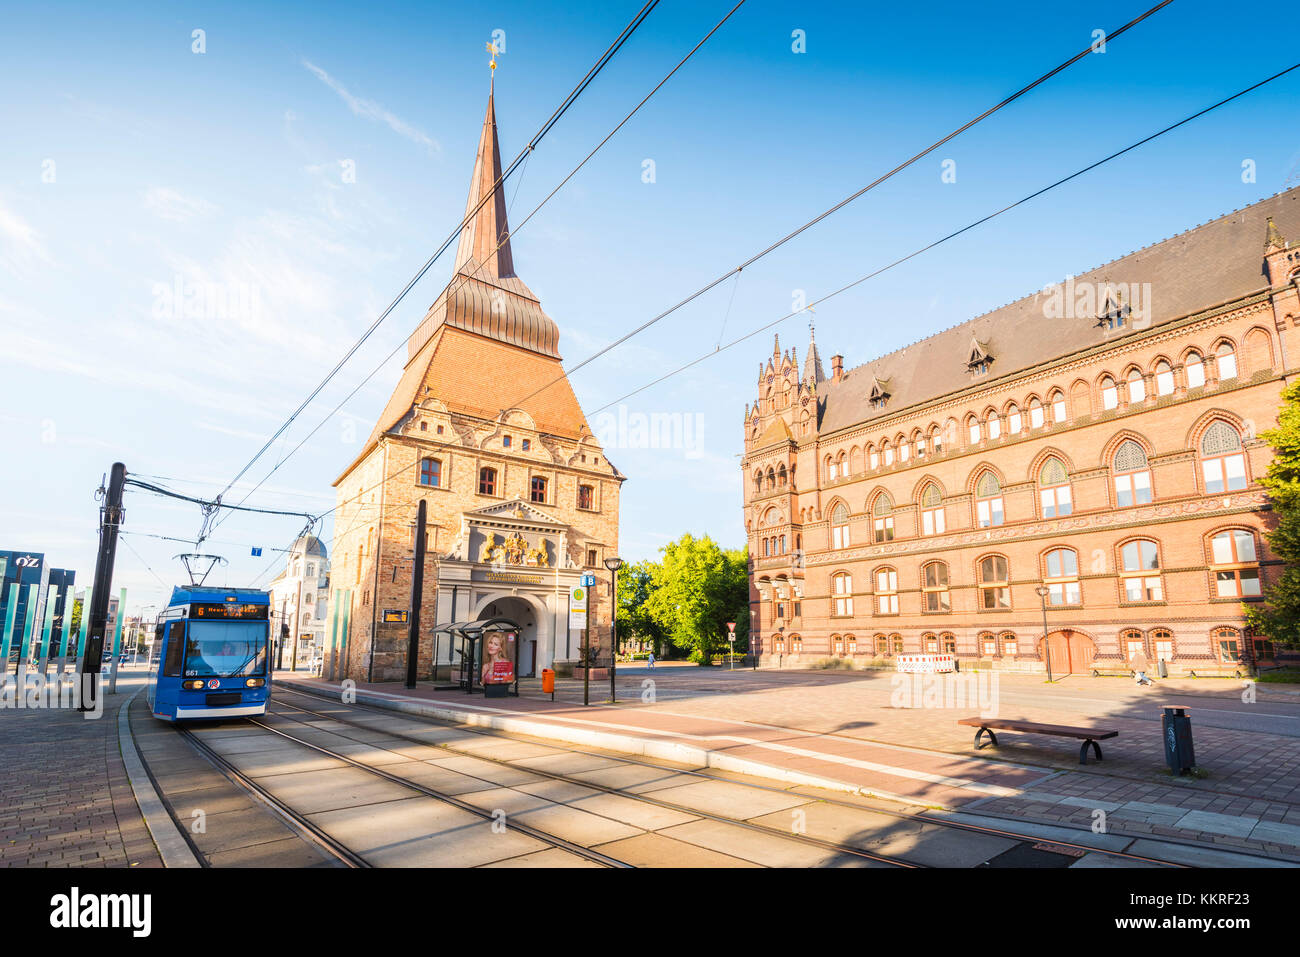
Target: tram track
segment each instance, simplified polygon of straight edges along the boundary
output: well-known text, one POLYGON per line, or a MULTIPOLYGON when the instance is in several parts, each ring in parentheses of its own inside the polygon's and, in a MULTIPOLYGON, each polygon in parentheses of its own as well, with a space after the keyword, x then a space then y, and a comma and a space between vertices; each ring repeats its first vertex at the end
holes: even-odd
MULTIPOLYGON (((471 758, 557 782, 576 786, 720 824, 783 839, 790 842, 849 857, 900 868, 919 868, 925 865, 853 846, 708 812, 694 807, 586 782, 580 779, 450 747, 393 732, 367 727, 359 722, 340 722, 373 733, 385 734, 399 741, 439 749, 461 758, 471 758)), ((250 719, 251 723, 305 746, 397 783, 427 791, 425 786, 354 760, 325 747, 311 743, 261 721, 250 719)), ((608 862, 607 866, 629 867, 634 866, 608 857, 595 851, 566 843, 565 849, 608 862)), ((546 836, 527 825, 508 822, 509 826, 549 841, 564 841, 552 835, 546 836)), ((459 799, 444 795, 444 799, 489 818, 490 814, 459 799)), ((289 705, 287 709, 329 720, 341 720, 334 716, 289 705)), ((310 722, 287 715, 282 711, 269 711, 268 715, 311 726, 310 722)), ((347 739, 375 750, 400 753, 373 743, 347 739)))
MULTIPOLYGON (((809 798, 822 803, 919 825, 926 825, 988 837, 995 837, 1044 848, 1058 848, 1069 854, 1091 853, 1148 866, 1184 868, 1189 865, 1158 858, 1058 839, 1047 839, 1006 829, 872 807, 866 809, 862 805, 828 796, 809 798)), ((406 742, 438 748, 460 756, 471 757, 539 775, 559 782, 658 805, 667 809, 697 815, 702 813, 696 808, 625 791, 561 773, 543 770, 439 743, 432 743, 418 737, 345 719, 333 714, 272 701, 294 710, 368 731, 381 733, 406 742)), ((600 758, 671 774, 687 775, 702 780, 720 782, 758 791, 787 795, 796 794, 789 789, 726 777, 688 768, 676 768, 634 757, 587 750, 565 744, 565 752, 600 758)), ((330 705, 429 726, 433 723, 385 709, 357 704, 342 705, 315 693, 281 686, 277 691, 324 702, 330 705)), ((474 735, 504 740, 527 741, 528 737, 460 725, 440 724, 474 735)), ((740 823, 772 834, 811 841, 821 840, 733 819, 714 817, 729 823, 740 823)), ((858 848, 833 842, 822 842, 822 846, 847 853, 871 853, 858 848)), ((905 866, 924 866, 897 858, 890 859, 905 866)))

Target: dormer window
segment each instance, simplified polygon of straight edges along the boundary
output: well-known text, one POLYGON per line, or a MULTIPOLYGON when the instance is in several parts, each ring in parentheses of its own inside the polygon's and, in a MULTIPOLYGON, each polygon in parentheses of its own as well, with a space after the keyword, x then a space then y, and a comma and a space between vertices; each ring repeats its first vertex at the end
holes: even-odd
POLYGON ((884 409, 890 396, 888 380, 884 380, 873 376, 872 384, 869 395, 870 403, 873 409, 884 409))
POLYGON ((969 347, 966 364, 969 372, 977 376, 982 376, 989 372, 993 358, 987 349, 987 345, 976 338, 972 337, 969 347))
POLYGON ((1107 282, 1105 286, 1106 290, 1106 300, 1098 316, 1097 327, 1105 329, 1109 331, 1124 328, 1132 307, 1122 304, 1123 295, 1121 290, 1107 282))

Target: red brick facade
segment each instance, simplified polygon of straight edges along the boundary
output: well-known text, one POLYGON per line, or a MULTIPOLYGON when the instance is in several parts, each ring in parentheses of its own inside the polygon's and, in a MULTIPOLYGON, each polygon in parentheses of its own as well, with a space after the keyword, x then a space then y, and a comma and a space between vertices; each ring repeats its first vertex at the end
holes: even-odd
POLYGON ((1244 630, 1244 606, 1281 571, 1263 536, 1271 521, 1260 477, 1272 454, 1257 434, 1275 425, 1280 393, 1300 358, 1300 248, 1290 250, 1283 235, 1300 227, 1300 192, 1292 190, 1064 283, 1068 314, 1041 293, 851 370, 836 355, 826 378, 812 342, 806 366, 778 344, 760 372, 758 401, 746 411, 745 516, 750 551, 753 640, 764 664, 801 666, 841 655, 864 664, 903 652, 937 651, 996 668, 1043 670, 1049 652, 1054 672, 1127 671, 1139 651, 1152 665, 1162 658, 1171 672, 1233 672, 1273 649, 1244 630), (1122 283, 1132 296, 1107 294, 1122 283))

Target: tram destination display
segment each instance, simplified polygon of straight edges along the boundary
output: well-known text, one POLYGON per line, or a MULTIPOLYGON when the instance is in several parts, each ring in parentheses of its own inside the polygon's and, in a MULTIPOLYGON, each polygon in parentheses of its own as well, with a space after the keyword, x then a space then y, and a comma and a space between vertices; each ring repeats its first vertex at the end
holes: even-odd
POLYGON ((190 607, 189 615, 191 619, 241 619, 268 620, 269 606, 264 604, 238 603, 219 604, 213 603, 193 603, 190 607))

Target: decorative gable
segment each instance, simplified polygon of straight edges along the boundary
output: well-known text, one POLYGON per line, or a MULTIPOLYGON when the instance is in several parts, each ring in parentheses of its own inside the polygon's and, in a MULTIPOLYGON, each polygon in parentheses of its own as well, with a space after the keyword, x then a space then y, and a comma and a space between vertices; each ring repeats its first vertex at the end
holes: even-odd
POLYGON ((972 336, 968 347, 966 363, 968 371, 980 375, 987 373, 993 360, 987 344, 972 336))

